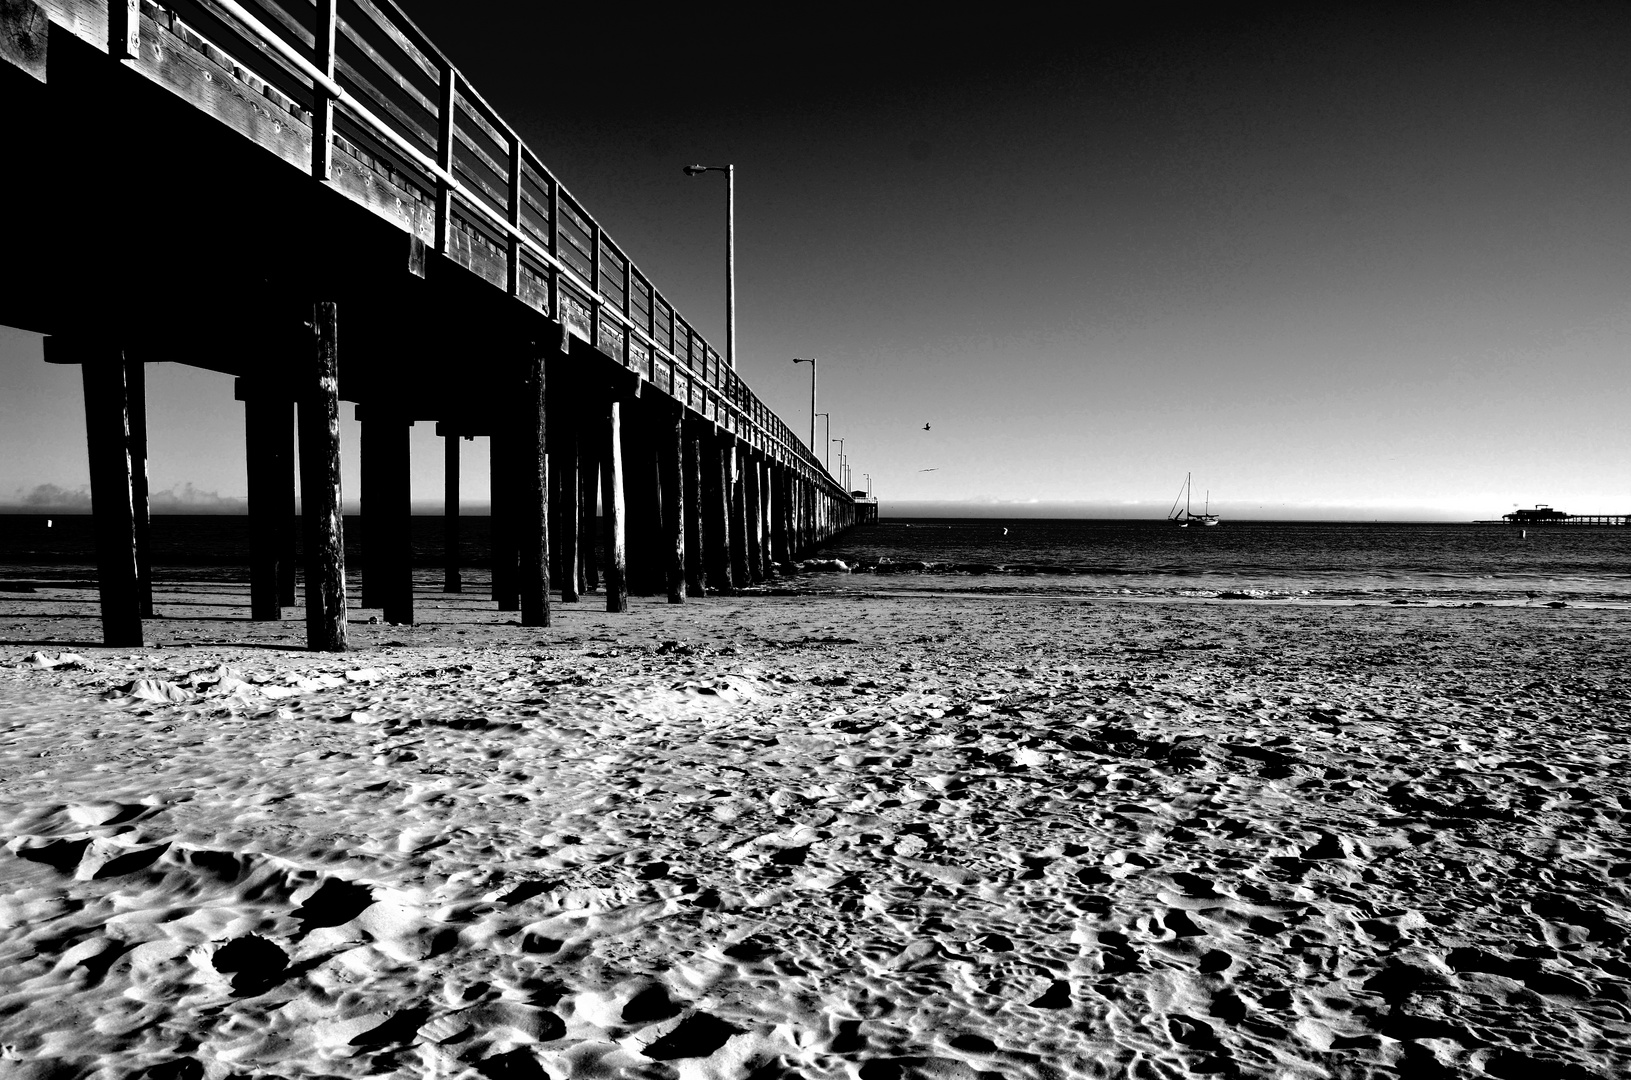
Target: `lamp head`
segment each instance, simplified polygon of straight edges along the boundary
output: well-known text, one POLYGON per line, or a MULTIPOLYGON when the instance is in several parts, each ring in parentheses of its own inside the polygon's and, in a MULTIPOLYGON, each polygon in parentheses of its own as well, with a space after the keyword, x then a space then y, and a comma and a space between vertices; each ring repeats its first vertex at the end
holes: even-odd
POLYGON ((683 171, 689 176, 695 176, 707 171, 709 171, 708 167, 698 164, 683 167, 683 171))

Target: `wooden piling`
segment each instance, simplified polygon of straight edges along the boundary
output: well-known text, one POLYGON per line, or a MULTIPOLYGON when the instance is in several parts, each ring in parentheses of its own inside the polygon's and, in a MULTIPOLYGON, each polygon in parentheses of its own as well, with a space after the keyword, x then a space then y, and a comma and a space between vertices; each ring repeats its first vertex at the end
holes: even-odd
POLYGON ((730 531, 729 542, 731 577, 734 585, 739 588, 747 586, 753 580, 749 566, 747 537, 748 521, 744 471, 740 443, 734 436, 727 436, 726 456, 729 469, 729 515, 730 531))
POLYGON ((749 579, 756 584, 764 581, 766 576, 763 558, 761 505, 760 493, 761 483, 756 453, 744 444, 739 451, 743 494, 744 552, 749 579))
POLYGON ((360 606, 366 609, 381 608, 386 572, 384 564, 385 498, 381 468, 384 462, 386 437, 382 412, 377 406, 366 410, 359 408, 355 417, 359 422, 359 490, 358 495, 359 513, 355 522, 361 529, 360 589, 360 606))
POLYGON ((519 611, 520 603, 517 578, 518 566, 518 550, 515 529, 515 455, 512 410, 500 403, 497 429, 490 438, 491 515, 490 524, 490 541, 492 564, 491 594, 499 611, 519 611))
POLYGON ((702 506, 703 479, 702 472, 702 454, 695 422, 682 421, 682 469, 681 496, 684 508, 684 529, 686 592, 691 597, 705 596, 703 562, 703 550, 704 516, 702 506))
POLYGON ((344 567, 337 353, 337 314, 335 302, 325 301, 314 305, 312 346, 315 354, 307 373, 299 407, 302 514, 307 523, 308 542, 305 560, 307 635, 309 650, 336 652, 348 649, 344 567))
POLYGON ((601 471, 595 444, 594 424, 579 426, 580 502, 579 540, 580 592, 598 589, 600 584, 599 570, 597 562, 595 533, 599 511, 599 478, 601 471))
POLYGON ((772 541, 773 531, 773 485, 771 477, 771 465, 769 459, 761 453, 756 464, 756 474, 758 478, 759 504, 759 525, 758 536, 760 548, 760 560, 766 580, 774 576, 775 564, 772 541))
POLYGON ((371 406, 365 427, 371 429, 373 440, 367 455, 377 458, 372 476, 377 487, 365 527, 366 549, 376 553, 368 574, 380 576, 375 592, 384 622, 409 626, 414 622, 412 568, 411 515, 411 423, 397 407, 377 409, 371 406))
POLYGON ((625 579, 627 591, 634 596, 650 596, 656 592, 663 563, 652 561, 653 539, 656 531, 652 506, 656 499, 654 488, 654 463, 643 415, 643 400, 629 397, 621 402, 620 419, 620 475, 624 502, 622 507, 625 536, 625 579))
POLYGON ((121 350, 114 346, 84 344, 79 355, 82 372, 101 619, 104 645, 119 647, 141 647, 143 631, 132 490, 127 369, 121 350))
POLYGON ((771 546, 773 561, 780 567, 788 566, 791 560, 789 549, 789 488, 787 470, 781 463, 770 465, 770 487, 773 494, 771 546))
POLYGON ((541 627, 550 625, 549 584, 550 562, 549 539, 549 482, 547 424, 546 363, 543 342, 530 342, 523 357, 523 389, 518 405, 516 424, 520 454, 517 461, 517 505, 518 587, 522 626, 541 627))
POLYGON ((608 397, 602 439, 602 514, 605 530, 605 591, 607 612, 626 612, 629 606, 626 579, 625 527, 621 435, 621 404, 612 392, 608 397))
POLYGON ((709 463, 703 474, 708 486, 706 522, 704 529, 705 557, 709 588, 721 595, 732 595, 738 582, 733 579, 730 501, 732 475, 731 460, 731 436, 715 427, 706 447, 709 463))
MULTIPOLYGON (((277 463, 271 493, 274 510, 279 554, 277 568, 278 605, 292 608, 296 602, 297 587, 299 520, 297 500, 296 451, 296 404, 293 397, 280 394, 275 401, 275 419, 268 439, 276 448, 277 463)), ((267 405, 269 417, 273 413, 274 405, 267 405)))
POLYGON ((583 576, 581 544, 582 528, 580 462, 581 452, 578 402, 573 402, 573 408, 559 410, 556 415, 560 418, 556 435, 559 447, 557 488, 560 502, 557 520, 557 542, 560 552, 560 588, 562 602, 572 603, 579 602, 583 576))
POLYGON ((143 618, 154 618, 152 582, 151 527, 148 462, 148 438, 145 381, 145 365, 142 361, 126 358, 126 389, 130 431, 131 494, 137 568, 137 586, 140 611, 143 618))
POLYGON ((242 393, 245 408, 246 472, 248 491, 248 509, 251 527, 250 576, 251 619, 257 621, 279 621, 282 617, 280 590, 280 561, 283 557, 283 537, 290 524, 281 517, 284 510, 280 484, 285 463, 280 460, 281 443, 288 438, 288 432, 279 430, 280 423, 291 427, 287 404, 263 389, 248 386, 242 393))
POLYGON ((664 548, 669 557, 667 564, 667 597, 670 604, 684 603, 686 593, 686 525, 688 504, 684 497, 682 475, 685 452, 684 407, 676 401, 667 407, 659 433, 658 450, 659 480, 663 503, 664 548))
POLYGON ((462 593, 460 486, 460 435, 452 424, 447 424, 444 436, 444 574, 443 593, 462 593))

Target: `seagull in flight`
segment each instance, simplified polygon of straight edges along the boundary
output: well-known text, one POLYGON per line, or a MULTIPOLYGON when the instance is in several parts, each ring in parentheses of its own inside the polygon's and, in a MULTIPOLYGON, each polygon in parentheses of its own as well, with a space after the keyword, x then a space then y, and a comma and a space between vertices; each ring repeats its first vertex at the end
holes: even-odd
POLYGON ((931 425, 928 423, 924 423, 923 430, 927 431, 931 429, 931 425))
POLYGON ((938 471, 938 467, 920 469, 917 471, 921 472, 938 471))

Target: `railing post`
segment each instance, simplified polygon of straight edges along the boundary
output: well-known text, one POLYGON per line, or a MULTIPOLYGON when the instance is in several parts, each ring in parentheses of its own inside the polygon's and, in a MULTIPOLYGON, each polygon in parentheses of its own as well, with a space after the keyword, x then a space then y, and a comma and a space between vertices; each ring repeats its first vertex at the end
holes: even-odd
MULTIPOLYGON (((323 183, 332 180, 332 160, 334 101, 326 87, 314 81, 312 112, 312 175, 323 183)), ((315 65, 331 82, 335 75, 335 47, 338 0, 316 0, 317 25, 314 36, 315 65)))
MULTIPOLYGON (((455 108, 457 71, 450 65, 443 70, 439 106, 437 164, 444 174, 452 176, 455 133, 455 108)), ((447 179, 438 176, 436 211, 436 251, 445 256, 449 253, 452 222, 452 188, 447 179)))
POLYGON ((509 185, 507 212, 508 221, 514 230, 508 234, 506 278, 508 295, 516 298, 519 294, 521 263, 520 255, 522 244, 519 233, 521 221, 521 143, 519 135, 511 131, 507 144, 510 156, 508 181, 509 185))
POLYGON ((120 61, 140 58, 140 0, 110 0, 108 5, 109 27, 109 55, 120 61))

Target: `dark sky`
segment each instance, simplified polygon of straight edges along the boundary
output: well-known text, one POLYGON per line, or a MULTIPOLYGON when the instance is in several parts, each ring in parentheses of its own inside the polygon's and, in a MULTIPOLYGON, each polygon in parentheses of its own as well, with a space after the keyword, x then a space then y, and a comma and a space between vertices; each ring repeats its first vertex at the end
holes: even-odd
MULTIPOLYGON (((719 347, 724 342, 723 178, 682 176, 688 162, 736 165, 739 370, 796 431, 808 430, 808 372, 792 356, 821 357, 821 402, 853 463, 889 499, 1073 502, 1162 513, 1188 470, 1226 514, 1383 516, 1415 510, 1478 518, 1547 499, 1576 512, 1631 510, 1622 412, 1631 328, 1631 5, 1594 3, 1377 5, 1101 5, 1052 21, 1023 11, 881 19, 862 9, 759 21, 570 13, 559 6, 412 2, 403 7, 675 304, 719 347)), ((440 453, 417 440, 416 496, 435 497, 440 453)), ((177 468, 173 480, 231 494, 243 481, 177 468)), ((0 475, 0 493, 73 476, 0 475)))

